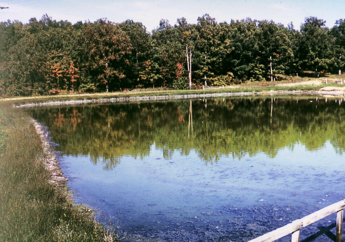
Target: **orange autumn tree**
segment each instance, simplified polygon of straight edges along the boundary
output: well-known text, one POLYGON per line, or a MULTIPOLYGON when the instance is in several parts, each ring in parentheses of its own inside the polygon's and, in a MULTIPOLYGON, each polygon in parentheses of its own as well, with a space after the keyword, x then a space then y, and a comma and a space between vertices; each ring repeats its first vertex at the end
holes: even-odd
POLYGON ((182 69, 183 65, 181 63, 177 63, 177 69, 175 70, 176 74, 176 78, 179 79, 182 77, 182 69))
POLYGON ((71 84, 72 92, 74 92, 74 86, 75 88, 74 84, 80 77, 79 73, 79 69, 75 67, 74 68, 74 64, 73 61, 70 61, 70 65, 67 75, 70 79, 71 84))
POLYGON ((61 70, 61 63, 55 63, 51 68, 52 74, 50 76, 57 80, 57 89, 60 90, 60 85, 59 81, 62 76, 63 78, 63 70, 61 70))

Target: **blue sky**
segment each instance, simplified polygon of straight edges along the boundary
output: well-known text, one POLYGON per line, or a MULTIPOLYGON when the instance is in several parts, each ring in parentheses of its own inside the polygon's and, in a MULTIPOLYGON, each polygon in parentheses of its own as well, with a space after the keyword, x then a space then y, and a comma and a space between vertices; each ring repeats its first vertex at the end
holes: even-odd
POLYGON ((185 17, 189 23, 196 23, 198 18, 207 12, 212 17, 216 19, 218 23, 223 22, 230 22, 231 19, 240 20, 248 17, 259 20, 272 20, 277 23, 283 23, 286 27, 288 23, 293 22, 295 29, 299 29, 305 18, 310 16, 314 16, 326 20, 327 27, 332 27, 337 19, 345 19, 345 0, 232 0, 173 0, 100 0, 96 1, 88 0, 61 0, 57 1, 49 0, 0 0, 0 6, 8 6, 9 9, 0 10, 0 21, 15 20, 19 20, 25 23, 32 17, 39 19, 46 13, 56 20, 67 20, 73 23, 80 21, 90 20, 92 22, 102 18, 106 18, 111 21, 118 23, 131 19, 137 22, 142 22, 146 27, 149 32, 158 26, 161 19, 168 19, 171 25, 176 23, 177 18, 185 17))

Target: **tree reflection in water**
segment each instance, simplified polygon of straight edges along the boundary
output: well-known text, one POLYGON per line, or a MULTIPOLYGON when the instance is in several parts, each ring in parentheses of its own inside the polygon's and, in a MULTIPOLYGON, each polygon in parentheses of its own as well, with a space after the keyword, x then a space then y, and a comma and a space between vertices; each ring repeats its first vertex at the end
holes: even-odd
POLYGON ((263 151, 270 157, 274 157, 281 148, 288 147, 292 150, 297 142, 306 146, 308 150, 315 150, 323 147, 326 141, 330 141, 338 153, 342 153, 345 147, 344 133, 345 129, 344 117, 345 113, 343 105, 339 102, 316 99, 271 99, 221 99, 147 103, 73 106, 55 108, 53 107, 37 108, 30 110, 33 117, 48 126, 54 141, 60 145, 56 148, 68 155, 90 155, 94 163, 104 162, 106 169, 112 169, 120 162, 122 156, 129 155, 142 158, 149 156, 151 144, 163 150, 165 158, 169 158, 174 151, 186 155, 193 149, 203 161, 208 163, 217 162, 221 156, 230 156, 240 158, 247 154, 251 156, 263 151))

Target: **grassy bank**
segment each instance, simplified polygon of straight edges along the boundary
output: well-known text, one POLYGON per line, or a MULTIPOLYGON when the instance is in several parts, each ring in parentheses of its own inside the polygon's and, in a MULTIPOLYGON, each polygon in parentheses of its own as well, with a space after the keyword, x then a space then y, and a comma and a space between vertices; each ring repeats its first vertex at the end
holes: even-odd
POLYGON ((319 78, 291 76, 283 75, 284 80, 273 82, 248 82, 237 85, 234 85, 222 87, 211 87, 204 89, 182 90, 166 90, 163 88, 158 88, 136 89, 122 92, 84 93, 68 93, 56 95, 44 96, 21 97, 5 98, 0 96, 0 102, 8 102, 14 101, 23 103, 32 102, 61 101, 68 100, 104 98, 125 97, 169 95, 167 96, 176 95, 180 95, 214 93, 222 93, 226 92, 230 93, 251 92, 285 91, 317 91, 324 87, 333 86, 345 86, 345 84, 335 84, 336 80, 345 80, 345 74, 340 75, 329 75, 326 77, 319 78), (326 85, 326 79, 328 80, 326 85))
MULTIPOLYGON (((106 93, 78 94, 59 95, 49 96, 22 97, 8 98, 0 98, 0 102, 11 102, 15 101, 22 104, 26 103, 39 102, 60 101, 71 100, 84 100, 102 98, 114 98, 131 97, 154 96, 169 96, 178 95, 201 94, 231 93, 255 93, 259 92, 280 91, 294 91, 298 90, 303 91, 309 91, 318 90, 324 87, 330 86, 331 84, 323 85, 309 85, 287 86, 277 86, 273 85, 265 86, 258 85, 244 86, 244 85, 233 87, 232 86, 228 87, 220 88, 188 90, 157 90, 149 89, 141 91, 118 92, 106 93)), ((337 85, 337 87, 345 85, 337 85)))
POLYGON ((45 168, 43 162, 44 156, 41 141, 30 121, 30 117, 22 110, 10 108, 10 104, 0 104, 0 111, 0 219, 0 241, 113 241, 103 227, 90 218, 93 214, 86 209, 79 206, 74 206, 70 198, 66 187, 61 187, 57 188, 54 184, 48 183, 50 176, 49 172, 45 168))

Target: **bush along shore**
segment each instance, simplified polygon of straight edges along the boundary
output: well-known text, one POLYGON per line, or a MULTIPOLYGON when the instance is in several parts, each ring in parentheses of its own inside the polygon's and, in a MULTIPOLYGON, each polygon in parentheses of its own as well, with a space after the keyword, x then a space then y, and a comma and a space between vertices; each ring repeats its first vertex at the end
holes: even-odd
POLYGON ((66 180, 63 176, 54 153, 51 148, 47 134, 41 125, 29 117, 26 113, 19 109, 13 109, 10 104, 0 104, 0 111, 0 219, 0 241, 116 241, 116 234, 112 234, 95 221, 94 216, 91 210, 80 205, 74 205, 66 185, 66 180))

